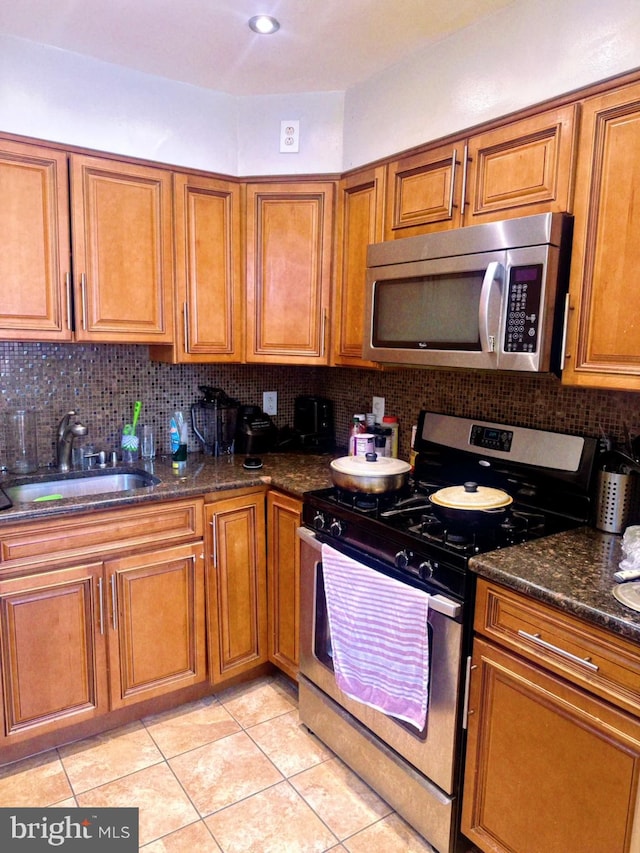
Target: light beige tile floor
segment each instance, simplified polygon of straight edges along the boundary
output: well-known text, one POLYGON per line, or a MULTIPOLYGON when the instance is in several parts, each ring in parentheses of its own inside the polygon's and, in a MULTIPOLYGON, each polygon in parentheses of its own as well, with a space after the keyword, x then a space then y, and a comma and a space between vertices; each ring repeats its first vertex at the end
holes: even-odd
POLYGON ((140 811, 140 849, 147 853, 323 853, 431 853, 432 848, 299 722, 295 689, 287 680, 276 676, 260 679, 216 695, 0 769, 0 806, 137 806, 140 811))

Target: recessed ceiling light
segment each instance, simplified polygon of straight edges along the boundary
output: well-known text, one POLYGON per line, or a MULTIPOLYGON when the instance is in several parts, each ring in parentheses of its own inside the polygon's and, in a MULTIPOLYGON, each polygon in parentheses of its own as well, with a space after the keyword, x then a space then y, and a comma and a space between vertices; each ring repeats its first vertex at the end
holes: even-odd
POLYGON ((249 19, 248 23, 250 28, 255 32, 261 34, 271 34, 276 32, 280 26, 278 20, 273 17, 266 15, 258 15, 249 19))

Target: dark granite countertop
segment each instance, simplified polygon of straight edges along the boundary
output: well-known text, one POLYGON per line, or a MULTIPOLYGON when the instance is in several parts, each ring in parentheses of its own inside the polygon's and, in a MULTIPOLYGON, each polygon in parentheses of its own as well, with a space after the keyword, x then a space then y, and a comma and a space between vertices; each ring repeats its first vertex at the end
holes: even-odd
MULTIPOLYGON (((112 472, 140 469, 153 473, 160 481, 158 485, 114 494, 86 496, 39 503, 15 503, 13 507, 0 512, 0 525, 49 517, 70 513, 104 510, 159 500, 170 500, 209 494, 219 491, 267 484, 299 498, 307 490, 324 488, 331 485, 330 464, 333 454, 266 453, 262 456, 263 468, 249 471, 243 467, 245 457, 241 455, 216 458, 199 453, 190 454, 183 470, 175 471, 168 456, 151 461, 141 461, 133 466, 105 469, 112 472)), ((32 477, 36 480, 46 475, 55 477, 55 471, 40 471, 32 477)), ((8 486, 13 478, 9 477, 0 482, 0 486, 8 486)))
POLYGON ((480 576, 494 581, 629 639, 640 642, 640 613, 620 603, 611 593, 616 583, 613 576, 622 558, 622 537, 584 527, 571 531, 557 534, 520 545, 475 556, 469 566, 480 576))

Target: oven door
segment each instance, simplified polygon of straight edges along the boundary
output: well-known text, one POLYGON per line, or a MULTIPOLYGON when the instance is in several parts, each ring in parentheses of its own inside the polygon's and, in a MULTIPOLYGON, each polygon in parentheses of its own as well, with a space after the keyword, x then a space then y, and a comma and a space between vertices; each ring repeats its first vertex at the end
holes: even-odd
MULTIPOLYGON (((301 540, 301 566, 300 673, 396 752, 445 792, 452 795, 456 784, 458 739, 461 735, 459 723, 463 646, 462 605, 439 594, 431 595, 429 604, 430 671, 428 710, 425 729, 421 732, 398 720, 346 696, 337 686, 333 670, 331 644, 322 572, 321 545, 313 532, 299 527, 298 534, 301 540)), ((367 556, 359 555, 355 559, 371 568, 380 570, 367 556)), ((339 544, 331 543, 333 547, 342 550, 339 544)), ((348 556, 355 557, 350 549, 348 556)))

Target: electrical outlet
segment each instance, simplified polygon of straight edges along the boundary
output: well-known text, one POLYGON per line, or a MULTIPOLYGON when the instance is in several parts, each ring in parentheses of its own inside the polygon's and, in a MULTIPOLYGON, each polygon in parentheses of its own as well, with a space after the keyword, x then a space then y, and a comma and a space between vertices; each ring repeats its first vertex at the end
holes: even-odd
POLYGON ((265 414, 272 416, 277 415, 277 391, 268 391, 263 393, 263 410, 265 414))
POLYGON ((385 411, 385 398, 383 397, 374 396, 372 399, 372 411, 374 415, 375 423, 380 424, 384 415, 385 411))
POLYGON ((288 120, 286 121, 281 121, 280 138, 280 153, 299 153, 300 124, 299 120, 288 120))

